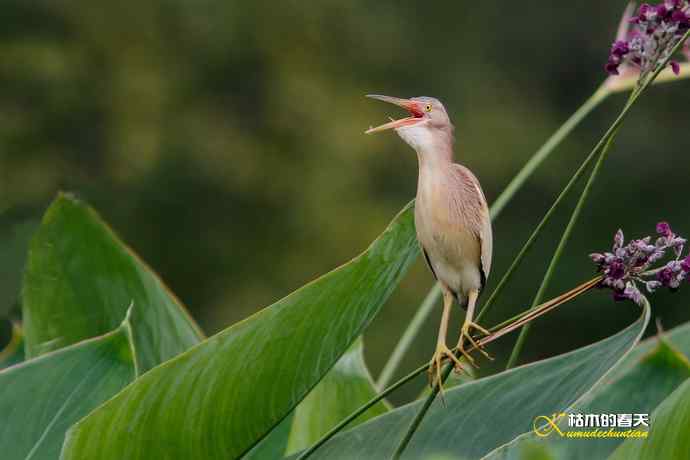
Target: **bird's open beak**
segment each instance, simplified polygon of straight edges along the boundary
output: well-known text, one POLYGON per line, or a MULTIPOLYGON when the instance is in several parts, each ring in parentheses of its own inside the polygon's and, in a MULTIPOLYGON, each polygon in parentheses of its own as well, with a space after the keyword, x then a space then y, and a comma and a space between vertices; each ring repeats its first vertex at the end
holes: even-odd
POLYGON ((417 102, 408 99, 404 99, 380 95, 366 95, 366 97, 394 104, 408 111, 411 116, 397 120, 392 119, 389 123, 384 124, 377 127, 373 127, 364 132, 367 134, 371 134, 376 132, 408 126, 411 126, 420 122, 423 121, 424 113, 417 102))

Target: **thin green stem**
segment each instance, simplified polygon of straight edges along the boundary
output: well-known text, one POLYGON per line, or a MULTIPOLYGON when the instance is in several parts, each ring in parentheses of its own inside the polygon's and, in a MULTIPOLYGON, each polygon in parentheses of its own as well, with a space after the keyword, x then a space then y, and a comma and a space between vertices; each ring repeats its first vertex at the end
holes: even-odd
MULTIPOLYGON (((588 115, 606 99, 612 92, 603 83, 587 100, 584 104, 577 109, 549 138, 532 156, 496 199, 490 209, 491 219, 495 220, 526 182, 538 168, 588 115)), ((436 283, 425 298, 394 349, 377 382, 377 388, 383 388, 390 381, 413 342, 416 336, 441 296, 440 284, 436 283)), ((512 273, 535 241, 543 226, 552 215, 553 207, 537 228, 493 293, 477 317, 477 321, 483 315, 510 278, 512 273)), ((577 178, 585 171, 583 167, 577 178)), ((568 190, 573 185, 569 184, 568 190)))
MULTIPOLYGON (((613 134, 609 139, 602 151, 585 186, 566 228, 556 249, 532 304, 532 309, 541 303, 553 277, 555 270, 577 222, 591 191, 593 185, 597 178, 603 163, 612 144, 615 137, 615 130, 613 134)), ((514 367, 524 346, 525 341, 532 324, 527 324, 522 329, 514 346, 506 366, 506 370, 514 367)))
POLYGON ((515 258, 481 309, 475 321, 478 322, 488 313, 498 297, 512 277, 526 255, 536 241, 544 226, 548 223, 558 207, 586 171, 589 165, 597 155, 597 147, 595 147, 586 158, 570 179, 532 233, 515 258))
POLYGON ((494 202, 491 208, 493 218, 498 216, 536 170, 555 150, 562 142, 581 122, 585 118, 602 102, 611 94, 610 90, 605 85, 601 85, 590 97, 542 146, 528 161, 506 187, 494 202))
POLYGON ((448 378, 454 366, 450 363, 442 370, 441 381, 432 387, 430 395, 427 397, 422 406, 416 414, 403 438, 399 443, 391 459, 394 460, 399 460, 408 445, 421 422, 425 416, 440 390, 442 386, 448 378))
POLYGON ((431 289, 413 317, 396 346, 392 354, 383 369, 376 384, 378 390, 380 391, 387 386, 413 342, 418 332, 430 314, 441 295, 440 285, 437 282, 432 289, 431 289))
POLYGON ((474 322, 479 322, 488 312, 513 275, 537 239, 544 227, 548 223, 558 207, 585 172, 590 164, 596 156, 597 151, 592 151, 585 159, 578 169, 573 175, 542 218, 509 267, 481 309, 474 322))
POLYGON ((391 393, 412 380, 419 375, 427 370, 429 366, 428 364, 418 368, 389 387, 382 391, 376 396, 340 422, 328 432, 313 445, 299 456, 297 460, 304 460, 312 454, 340 431, 365 412, 383 399, 391 393))

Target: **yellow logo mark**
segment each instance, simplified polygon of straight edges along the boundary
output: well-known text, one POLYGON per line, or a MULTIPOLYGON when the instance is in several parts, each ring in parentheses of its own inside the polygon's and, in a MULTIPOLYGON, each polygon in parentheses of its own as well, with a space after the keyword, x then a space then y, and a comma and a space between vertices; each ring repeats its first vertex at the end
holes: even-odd
POLYGON ((550 417, 546 416, 538 416, 534 419, 533 424, 533 429, 536 434, 541 437, 545 437, 549 436, 552 432, 556 431, 561 437, 565 436, 557 424, 559 420, 567 415, 566 413, 557 413, 550 417))

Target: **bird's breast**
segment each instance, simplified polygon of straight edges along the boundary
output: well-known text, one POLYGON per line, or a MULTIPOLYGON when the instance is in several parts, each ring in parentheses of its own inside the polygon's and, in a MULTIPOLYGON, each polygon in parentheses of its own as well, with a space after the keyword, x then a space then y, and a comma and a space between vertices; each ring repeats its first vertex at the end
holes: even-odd
POLYGON ((460 216, 454 215, 452 210, 444 207, 430 207, 423 201, 416 204, 415 213, 415 222, 417 230, 417 236, 421 244, 427 251, 431 258, 444 261, 452 264, 461 265, 469 258, 474 264, 479 260, 480 254, 479 242, 476 236, 464 222, 460 216))
POLYGON ((457 206, 457 201, 463 199, 462 190, 448 184, 441 178, 436 177, 434 181, 424 180, 420 175, 415 208, 415 221, 418 240, 426 252, 433 270, 437 277, 454 291, 464 294, 469 289, 481 287, 480 262, 481 244, 462 212, 462 208, 457 206))

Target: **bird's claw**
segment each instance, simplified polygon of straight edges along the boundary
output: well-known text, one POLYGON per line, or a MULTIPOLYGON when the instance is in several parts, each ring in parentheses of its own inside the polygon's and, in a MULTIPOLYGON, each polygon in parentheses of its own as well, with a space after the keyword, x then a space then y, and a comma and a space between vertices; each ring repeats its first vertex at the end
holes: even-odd
POLYGON ((479 367, 469 353, 465 348, 465 338, 471 344, 473 349, 476 349, 489 360, 494 360, 475 339, 470 333, 470 329, 472 328, 487 336, 490 335, 490 332, 478 324, 471 322, 466 322, 461 329, 457 349, 468 361, 472 365, 476 368, 479 367))
POLYGON ((429 382, 432 387, 438 384, 441 391, 442 391, 442 385, 441 368, 445 359, 449 359, 454 365, 454 369, 457 371, 464 371, 461 361, 457 358, 451 349, 449 349, 445 343, 438 343, 436 349, 436 350, 431 360, 428 371, 429 375, 429 382))

